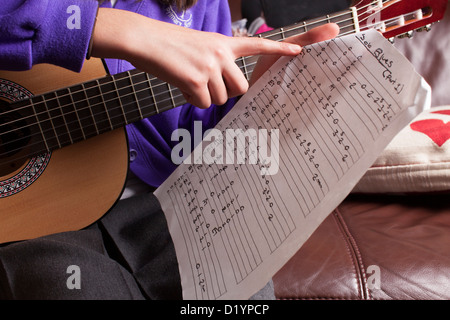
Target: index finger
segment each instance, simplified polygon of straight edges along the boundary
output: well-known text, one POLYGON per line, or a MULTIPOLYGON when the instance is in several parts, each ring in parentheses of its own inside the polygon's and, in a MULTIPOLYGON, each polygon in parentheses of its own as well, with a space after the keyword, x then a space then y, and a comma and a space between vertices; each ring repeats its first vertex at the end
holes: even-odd
POLYGON ((301 46, 297 44, 282 42, 266 39, 254 37, 230 37, 231 44, 231 48, 236 58, 244 56, 261 55, 272 55, 287 56, 298 55, 301 51, 301 46))

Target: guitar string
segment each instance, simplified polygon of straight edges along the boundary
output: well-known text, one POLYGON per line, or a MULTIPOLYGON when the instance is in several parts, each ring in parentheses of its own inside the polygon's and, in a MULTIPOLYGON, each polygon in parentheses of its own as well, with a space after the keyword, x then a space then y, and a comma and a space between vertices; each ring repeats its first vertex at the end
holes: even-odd
MULTIPOLYGON (((314 21, 296 26, 295 26, 290 29, 283 30, 286 28, 279 29, 283 31, 280 32, 272 33, 270 31, 267 33, 271 33, 266 38, 272 37, 294 31, 300 29, 306 29, 306 27, 316 24, 330 21, 330 19, 335 19, 335 18, 351 14, 351 11, 349 11, 344 13, 344 12, 331 17, 329 15, 325 18, 314 21)), ((88 88, 88 89, 71 92, 67 94, 60 96, 56 96, 44 101, 49 102, 67 97, 68 96, 72 96, 78 93, 83 93, 92 88, 88 88)), ((80 100, 82 101, 89 102, 88 99, 92 99, 100 97, 110 93, 117 92, 117 90, 112 90, 112 91, 101 93, 100 95, 89 97, 86 99, 80 100)), ((127 89, 134 86, 135 87, 140 84, 149 82, 153 80, 159 80, 155 77, 151 78, 151 79, 125 87, 124 87, 119 90, 127 89)), ((119 79, 104 83, 100 85, 108 85, 124 79, 119 79)), ((168 85, 164 82, 151 87, 155 89, 160 86, 168 85)), ((19 108, 10 111, 2 112, 1 115, 5 115, 9 112, 19 111, 21 108, 19 108)), ((247 67, 255 65, 257 63, 251 63, 239 68, 241 69, 247 67)), ((341 23, 346 21, 353 20, 353 17, 347 19, 335 22, 337 23, 341 23)), ((29 116, 28 118, 32 118, 48 112, 44 111, 42 113, 34 115, 29 116)), ((350 24, 339 28, 344 29, 352 26, 354 24, 350 24)), ((361 10, 371 5, 372 4, 368 4, 356 10, 361 10)), ((241 57, 236 60, 236 62, 243 61, 245 57, 241 57)), ((58 102, 58 107, 63 108, 72 104, 65 105, 61 105, 60 106, 58 102)), ((154 96, 155 98, 159 95, 165 94, 171 90, 161 93, 154 96)), ((134 92, 121 97, 124 98, 134 94, 134 92)), ((113 101, 116 101, 117 98, 103 102, 105 103, 113 101)), ((15 121, 21 121, 27 118, 22 118, 15 121)), ((98 106, 96 105, 86 107, 88 108, 98 106)), ((24 106, 23 108, 28 108, 31 106, 24 106)), ((10 125, 10 123, 5 123, 4 125, 10 125)), ((83 111, 83 109, 79 109, 78 111, 83 111)), ((358 14, 359 17, 363 14, 358 14)), ((139 73, 134 76, 140 75, 139 73)), ((132 81, 132 75, 130 78, 132 81)), ((141 90, 147 90, 149 88, 141 90)), ((165 100, 161 101, 165 103, 165 100)), ((341 36, 345 34, 341 34, 341 36)))
MULTIPOLYGON (((164 101, 169 101, 183 96, 181 95, 172 95, 171 99, 167 99, 164 101)), ((54 127, 44 131, 46 132, 51 131, 65 126, 64 124, 63 126, 56 127, 54 127)), ((111 118, 109 119, 111 120, 119 118, 123 118, 123 114, 119 115, 111 118)), ((160 110, 164 111, 168 110, 173 108, 169 106, 160 110)), ((19 148, 15 150, 9 150, 7 153, 9 154, 18 150, 20 150, 20 148, 19 148)), ((11 141, 2 145, 6 145, 9 143, 13 143, 18 141, 16 139, 15 141, 11 141)), ((43 134, 43 132, 38 132, 33 135, 39 135, 43 134)), ((169 91, 173 92, 178 90, 179 89, 175 88, 169 91)), ((153 107, 154 104, 149 104, 151 105, 147 105, 147 107, 153 107)), ((80 120, 84 120, 89 118, 90 120, 91 118, 92 117, 87 117, 80 120)), ((148 99, 152 99, 152 97, 147 98, 141 100, 143 101, 148 99)), ((77 122, 79 121, 77 120, 70 123, 71 122, 67 123, 69 124, 77 122)), ((39 142, 35 143, 33 144, 35 145, 41 143, 39 142)), ((0 155, 0 156, 6 154, 6 152, 1 154, 0 155)), ((350 31, 346 33, 353 33, 353 31, 350 31)), ((141 90, 141 91, 145 91, 149 89, 143 89, 145 90, 141 90)), ((58 139, 55 134, 55 139, 59 140, 58 139)), ((80 132, 84 129, 80 128, 80 132)), ((120 107, 115 109, 121 109, 121 107, 120 107)), ((66 133, 70 136, 69 132, 66 133)), ((345 33, 341 35, 339 36, 341 36, 345 34, 345 33)), ((44 121, 48 121, 50 120, 46 120, 44 121)), ((33 145, 32 143, 31 146, 33 145)))
MULTIPOLYGON (((174 96, 173 96, 169 99, 164 100, 166 101, 176 99, 182 96, 183 95, 176 95, 174 96)), ((170 90, 171 92, 179 90, 176 88, 172 89, 174 90, 170 90)), ((51 128, 45 131, 48 131, 46 132, 54 130, 54 128, 51 128)), ((147 97, 149 98, 142 99, 142 101, 148 99, 152 99, 152 97, 147 97)), ((123 116, 124 115, 120 115, 115 117, 116 118, 120 117, 121 119, 123 116)), ((162 110, 165 111, 172 108, 170 106, 169 108, 162 110)), ((13 152, 16 150, 11 150, 7 152, 9 153, 13 152)), ((145 91, 149 89, 147 88, 143 90, 140 91, 145 91)), ((352 33, 353 31, 354 30, 347 32, 348 33, 352 33)), ((92 117, 87 117, 83 119, 87 119, 92 117)), ((11 143, 13 143, 17 141, 17 140, 15 141, 11 141, 11 143)), ((35 133, 38 135, 42 134, 39 132, 40 133, 35 133)), ((51 119, 47 119, 44 121, 48 121, 51 119)), ((346 34, 344 33, 339 36, 346 34)), ((344 28, 346 27, 342 27, 340 28, 344 28)), ((247 65, 247 67, 249 66, 251 65, 247 65)), ((121 108, 117 108, 115 109, 119 109, 121 108)), ((318 21, 314 22, 317 23, 317 22, 318 21)), ((81 128, 80 128, 81 130, 83 129, 81 128)), ((368 29, 370 28, 365 28, 368 29)), ((48 112, 43 112, 46 113, 48 112)), ((77 122, 79 121, 74 121, 77 122)), ((55 138, 57 139, 56 136, 55 138)), ((133 92, 132 94, 134 94, 133 92)), ((114 119, 113 117, 112 119, 114 119)), ((83 120, 82 118, 81 120, 83 120)), ((69 132, 68 134, 70 134, 69 132)))

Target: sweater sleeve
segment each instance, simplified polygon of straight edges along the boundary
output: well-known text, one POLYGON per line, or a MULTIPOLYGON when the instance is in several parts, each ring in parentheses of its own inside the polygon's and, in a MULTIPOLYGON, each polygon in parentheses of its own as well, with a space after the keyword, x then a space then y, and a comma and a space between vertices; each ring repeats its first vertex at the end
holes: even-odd
MULTIPOLYGON (((179 141, 172 139, 172 133, 178 129, 186 129, 194 138, 195 134, 195 122, 201 122, 201 136, 207 130, 214 127, 235 104, 236 99, 230 99, 224 106, 213 105, 206 109, 201 109, 188 104, 164 112, 127 126, 130 148, 134 155, 129 167, 139 178, 150 186, 157 187, 175 170, 178 164, 172 161, 172 152, 179 141)), ((204 31, 221 33, 225 35, 231 36, 231 18, 227 0, 203 0, 197 2, 196 7, 197 19, 201 19, 201 25, 200 30, 204 31)), ((195 139, 191 139, 191 150, 193 150, 195 139)))
POLYGON ((3 0, 0 9, 0 70, 29 70, 34 64, 45 63, 51 63, 75 71, 80 71, 86 56, 95 21, 99 3, 95 0, 3 0))

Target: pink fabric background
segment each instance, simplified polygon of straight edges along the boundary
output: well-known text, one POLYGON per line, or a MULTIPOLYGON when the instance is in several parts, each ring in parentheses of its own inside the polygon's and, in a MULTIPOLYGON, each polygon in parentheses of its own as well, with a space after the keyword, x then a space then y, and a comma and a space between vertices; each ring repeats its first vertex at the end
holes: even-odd
POLYGON ((431 31, 429 32, 414 33, 414 37, 410 39, 396 39, 395 45, 412 63, 418 72, 425 78, 432 88, 432 107, 450 105, 450 2, 449 2, 445 16, 440 22, 433 24, 431 31))

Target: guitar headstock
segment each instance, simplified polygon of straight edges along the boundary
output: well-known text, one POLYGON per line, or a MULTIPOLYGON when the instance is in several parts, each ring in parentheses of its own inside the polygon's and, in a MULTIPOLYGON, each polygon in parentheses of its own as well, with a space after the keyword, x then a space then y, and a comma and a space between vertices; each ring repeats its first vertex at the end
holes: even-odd
POLYGON ((393 38, 397 36, 411 36, 414 30, 421 31, 426 30, 428 31, 432 23, 439 21, 444 15, 448 0, 390 0, 386 1, 380 0, 360 0, 352 9, 358 18, 359 30, 365 30, 373 28, 377 29, 387 38, 393 38))

